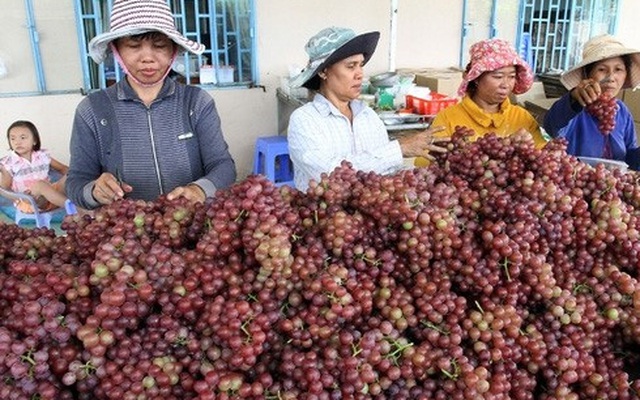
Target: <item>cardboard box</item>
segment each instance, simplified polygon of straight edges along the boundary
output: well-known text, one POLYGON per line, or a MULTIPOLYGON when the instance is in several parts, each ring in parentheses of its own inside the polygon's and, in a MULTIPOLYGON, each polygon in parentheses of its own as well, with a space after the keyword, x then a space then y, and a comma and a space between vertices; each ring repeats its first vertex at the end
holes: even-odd
POLYGON ((416 74, 415 83, 419 86, 429 87, 430 91, 456 98, 458 97, 457 92, 462 80, 462 71, 456 70, 435 70, 416 74))
POLYGON ((414 81, 416 85, 428 87, 433 92, 439 93, 451 97, 457 98, 457 91, 459 86, 462 81, 462 77, 463 71, 457 68, 432 68, 410 69, 399 69, 398 72, 403 73, 410 73, 415 75, 414 81))
POLYGON ((640 122, 640 90, 625 89, 622 95, 622 99, 623 101, 629 109, 634 118, 635 122, 640 122))

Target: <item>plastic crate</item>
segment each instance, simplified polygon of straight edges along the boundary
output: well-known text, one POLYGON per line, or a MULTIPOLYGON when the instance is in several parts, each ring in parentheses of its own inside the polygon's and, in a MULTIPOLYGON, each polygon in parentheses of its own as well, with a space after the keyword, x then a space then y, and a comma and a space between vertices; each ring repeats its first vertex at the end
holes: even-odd
POLYGON ((433 92, 431 95, 431 99, 426 99, 420 98, 410 95, 406 95, 406 107, 413 110, 414 113, 431 116, 435 116, 439 111, 457 103, 457 99, 449 97, 445 95, 433 92))

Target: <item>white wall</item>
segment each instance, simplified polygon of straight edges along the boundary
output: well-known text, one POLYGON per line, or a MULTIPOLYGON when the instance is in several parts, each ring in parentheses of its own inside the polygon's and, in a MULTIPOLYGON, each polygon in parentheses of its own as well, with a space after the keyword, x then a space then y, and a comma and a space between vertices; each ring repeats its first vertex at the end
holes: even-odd
POLYGON ((619 17, 617 34, 616 35, 626 46, 638 49, 640 49, 640 38, 638 26, 638 16, 640 16, 640 1, 636 0, 620 0, 621 6, 619 17))

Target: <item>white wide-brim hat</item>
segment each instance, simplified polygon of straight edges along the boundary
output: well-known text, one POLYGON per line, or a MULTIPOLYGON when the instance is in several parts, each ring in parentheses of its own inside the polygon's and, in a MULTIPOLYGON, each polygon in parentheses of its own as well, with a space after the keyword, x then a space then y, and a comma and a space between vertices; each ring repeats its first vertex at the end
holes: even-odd
POLYGON ((110 43, 116 39, 155 31, 165 34, 183 50, 196 54, 201 54, 205 50, 205 46, 183 36, 176 28, 174 18, 166 0, 115 0, 111 14, 109 31, 96 36, 89 42, 89 54, 96 63, 100 63, 106 59, 110 43))
POLYGON ((354 31, 348 28, 336 27, 330 27, 322 30, 312 37, 305 46, 305 50, 309 56, 309 60, 307 65, 290 83, 292 87, 305 87, 316 91, 320 85, 320 80, 317 74, 325 68, 330 66, 339 61, 356 54, 363 54, 364 58, 364 63, 367 63, 373 54, 377 45, 380 35, 377 31, 356 35, 354 31))
POLYGON ((627 79, 624 86, 626 88, 634 88, 640 85, 640 50, 625 47, 623 44, 611 35, 606 34, 594 37, 585 43, 583 50, 582 61, 562 74, 560 78, 561 83, 569 90, 573 89, 585 78, 583 68, 590 64, 611 58, 629 55, 631 59, 631 64, 627 74, 627 79))

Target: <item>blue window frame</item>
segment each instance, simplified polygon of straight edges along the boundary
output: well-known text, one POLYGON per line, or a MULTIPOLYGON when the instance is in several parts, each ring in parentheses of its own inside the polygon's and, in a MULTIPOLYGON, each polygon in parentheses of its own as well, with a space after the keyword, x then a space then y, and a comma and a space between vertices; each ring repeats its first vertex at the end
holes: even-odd
POLYGON ((513 0, 509 2, 501 0, 463 0, 463 20, 459 62, 460 67, 464 68, 467 63, 466 58, 469 46, 478 40, 502 36, 499 31, 500 15, 503 10, 510 11, 513 6, 518 5, 518 19, 515 44, 530 63, 536 74, 566 70, 580 61, 583 44, 592 36, 605 33, 616 34, 620 0, 513 0))
POLYGON ((582 57, 581 51, 584 44, 590 37, 606 33, 615 34, 617 27, 619 0, 523 0, 520 4, 520 22, 518 32, 518 43, 522 46, 526 44, 530 51, 531 63, 535 73, 542 73, 565 70, 579 62, 582 57))
MULTIPOLYGON (((197 56, 187 53, 178 57, 173 66, 176 78, 188 84, 205 84, 219 87, 230 86, 250 86, 256 83, 257 73, 255 43, 255 15, 254 0, 169 0, 168 3, 172 10, 176 23, 177 29, 190 39, 203 43, 206 47, 205 53, 197 56)), ((109 16, 114 0, 76 0, 76 18, 84 79, 84 90, 89 91, 107 87, 121 78, 122 72, 115 62, 112 55, 100 65, 94 63, 88 53, 88 44, 93 37, 109 29, 109 16)))

